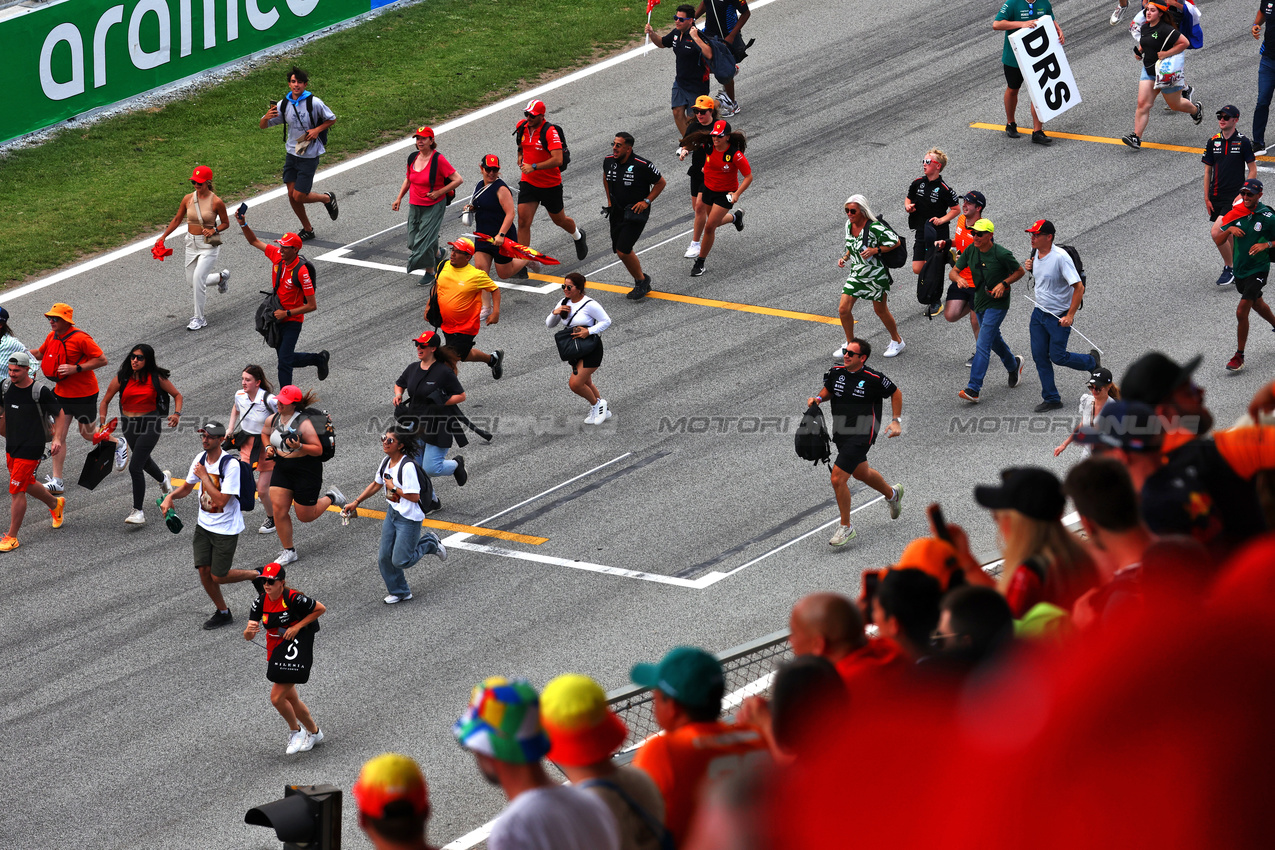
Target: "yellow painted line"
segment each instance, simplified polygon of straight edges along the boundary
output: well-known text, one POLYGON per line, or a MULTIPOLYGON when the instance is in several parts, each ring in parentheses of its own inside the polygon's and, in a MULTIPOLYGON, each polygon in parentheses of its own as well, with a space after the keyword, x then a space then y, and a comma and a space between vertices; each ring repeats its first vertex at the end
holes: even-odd
MULTIPOLYGON (((688 304, 791 319, 840 326, 840 318, 773 308, 663 292, 652 290, 646 297, 647 299, 666 300, 688 304)), ((616 293, 628 293, 633 288, 592 281, 588 281, 587 286, 592 289, 616 293)), ((563 278, 531 273, 530 277, 548 282, 561 282, 563 278)))
MULTIPOLYGON (((1103 137, 1057 132, 1051 130, 1047 130, 1050 137, 1124 146, 1123 142, 1118 138, 1103 137)), ((1203 151, 1203 145, 1192 147, 1143 141, 1140 148, 1146 148, 1179 152, 1202 155, 1203 151)), ((1005 131, 1005 125, 981 123, 971 123, 970 128, 990 130, 1001 132, 1005 131)), ((1275 156, 1257 156, 1257 161, 1275 162, 1275 156)), ((1029 131, 1020 130, 1020 135, 1026 136, 1031 135, 1029 131)))

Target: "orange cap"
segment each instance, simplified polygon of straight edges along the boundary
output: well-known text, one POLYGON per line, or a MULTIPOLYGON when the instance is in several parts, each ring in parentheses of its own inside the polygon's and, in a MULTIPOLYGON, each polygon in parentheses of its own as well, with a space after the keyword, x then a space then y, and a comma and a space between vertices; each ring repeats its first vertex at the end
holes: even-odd
POLYGON ((62 319, 70 324, 74 324, 73 315, 73 309, 68 305, 64 303, 55 303, 44 315, 47 317, 54 317, 62 319))

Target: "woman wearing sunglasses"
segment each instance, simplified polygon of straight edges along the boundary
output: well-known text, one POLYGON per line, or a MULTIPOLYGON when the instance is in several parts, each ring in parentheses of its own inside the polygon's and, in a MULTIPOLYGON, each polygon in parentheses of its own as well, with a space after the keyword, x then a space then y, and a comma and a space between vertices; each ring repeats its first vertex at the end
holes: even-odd
POLYGON ((265 458, 265 439, 262 433, 266 418, 277 411, 277 402, 272 387, 261 366, 250 363, 241 374, 241 389, 236 392, 227 427, 233 449, 239 451, 242 461, 255 466, 258 474, 257 488, 258 498, 266 514, 266 520, 259 530, 260 534, 275 533, 275 527, 269 495, 269 486, 275 462, 265 458))
MULTIPOLYGON (((516 205, 510 188, 500 176, 501 166, 497 154, 484 155, 481 165, 482 180, 475 188, 464 211, 472 215, 472 229, 474 233, 480 233, 495 237, 494 241, 476 239, 473 266, 490 275, 493 261, 500 279, 527 279, 528 259, 507 257, 499 250, 505 239, 516 241, 516 205)), ((491 293, 483 290, 480 323, 484 323, 491 310, 491 293)))
POLYGON ((265 565, 259 580, 264 588, 253 604, 243 636, 250 642, 263 627, 266 633, 268 662, 267 679, 273 683, 270 694, 271 703, 288 724, 290 731, 286 754, 308 751, 324 740, 324 734, 299 696, 296 685, 306 683, 310 675, 314 635, 319 629, 317 620, 327 610, 322 603, 286 586, 286 570, 277 561, 265 565))
POLYGON ((1174 24, 1168 3, 1145 2, 1145 22, 1140 29, 1138 45, 1133 49, 1142 64, 1133 132, 1121 138, 1122 142, 1132 148, 1139 149, 1156 95, 1162 95, 1170 110, 1190 114, 1197 125, 1202 121, 1202 105, 1184 98, 1183 94, 1187 89, 1182 76, 1182 66, 1158 68, 1161 62, 1184 53, 1189 48, 1189 42, 1174 24))
POLYGON ((570 389, 590 403, 591 407, 584 424, 601 424, 613 415, 591 378, 603 360, 603 346, 600 334, 611 325, 612 319, 595 300, 585 297, 586 279, 580 273, 572 272, 566 275, 562 286, 564 297, 559 305, 554 308, 546 319, 547 327, 553 329, 563 322, 573 338, 583 340, 591 338, 597 343, 592 350, 578 359, 569 360, 573 372, 568 381, 570 389))
MULTIPOLYGON (((698 257, 703 233, 709 210, 699 197, 704 187, 703 171, 704 164, 713 147, 711 138, 704 137, 697 145, 693 143, 688 147, 685 137, 678 150, 679 161, 685 160, 687 155, 691 154, 691 164, 686 173, 689 177, 694 218, 693 225, 693 238, 684 255, 687 259, 698 257)), ((690 109, 691 119, 688 123, 684 137, 695 133, 708 133, 719 118, 718 103, 710 96, 704 95, 697 98, 694 106, 690 109)))
MULTIPOLYGON (((893 357, 905 347, 887 303, 888 292, 892 282, 888 270, 879 259, 879 255, 897 245, 900 238, 882 222, 877 220, 863 195, 856 194, 849 197, 845 204, 846 221, 845 252, 838 262, 838 266, 847 270, 848 274, 840 300, 838 311, 848 344, 856 336, 853 309, 857 299, 869 300, 891 339, 884 356, 893 357)), ((834 353, 839 357, 845 353, 844 345, 834 353)))
POLYGON ((428 478, 420 475, 412 457, 417 451, 414 437, 396 427, 390 427, 382 437, 383 458, 371 483, 341 511, 344 518, 354 515, 359 504, 381 490, 389 506, 383 522, 378 557, 378 566, 388 592, 383 601, 387 606, 414 598, 403 571, 413 566, 426 554, 436 554, 440 561, 447 560, 447 551, 434 530, 421 532, 426 508, 433 510, 438 506, 428 478))
POLYGON ((464 402, 466 395, 457 377, 458 358, 449 348, 440 348, 440 338, 438 332, 427 330, 414 340, 418 362, 407 367, 393 386, 393 402, 400 429, 409 431, 423 443, 422 466, 429 476, 453 475, 459 487, 464 485, 468 478, 463 455, 450 460, 446 456, 462 426, 448 409, 464 402))
POLYGON ((730 221, 738 232, 742 232, 744 225, 744 210, 734 207, 753 181, 751 166, 745 154, 746 140, 744 133, 734 131, 728 122, 721 120, 714 123, 708 132, 698 131, 691 133, 682 140, 683 147, 702 145, 706 138, 711 146, 704 163, 704 186, 699 196, 700 203, 707 208, 707 216, 699 250, 690 274, 697 277, 704 273, 706 259, 714 244, 716 228, 730 221))
POLYGON ((143 507, 145 493, 145 475, 156 479, 164 496, 172 492, 171 472, 160 469, 151 456, 161 435, 162 421, 166 416, 168 428, 175 428, 179 422, 184 398, 169 379, 169 371, 156 366, 154 349, 149 345, 138 343, 111 381, 99 405, 99 429, 105 424, 109 402, 118 394, 121 419, 119 430, 121 435, 116 454, 116 469, 123 469, 126 463, 132 480, 133 510, 124 521, 131 525, 142 525, 146 522, 143 507), (169 402, 170 396, 173 401, 171 412, 169 402))

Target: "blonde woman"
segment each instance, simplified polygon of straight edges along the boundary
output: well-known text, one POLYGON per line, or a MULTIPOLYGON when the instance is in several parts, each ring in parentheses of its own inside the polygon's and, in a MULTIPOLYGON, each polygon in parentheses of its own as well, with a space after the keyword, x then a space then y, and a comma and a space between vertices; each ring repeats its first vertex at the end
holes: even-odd
POLYGON ((196 190, 184 196, 174 217, 155 243, 155 248, 163 252, 165 240, 185 221, 187 228, 185 239, 185 269, 187 280, 193 291, 194 315, 186 327, 191 331, 197 331, 207 326, 204 314, 207 286, 216 285, 220 294, 227 293, 230 270, 212 271, 218 260, 221 241, 220 233, 231 225, 225 204, 213 191, 213 171, 207 166, 195 167, 190 179, 196 190))
MULTIPOLYGON (((884 353, 884 357, 893 357, 905 349, 905 344, 900 335, 895 320, 888 307, 887 298, 892 281, 888 271, 879 258, 880 254, 898 245, 899 237, 882 222, 877 220, 863 195, 855 194, 848 198, 844 206, 847 217, 844 254, 838 261, 838 266, 847 270, 847 277, 840 299, 838 311, 848 345, 855 337, 853 309, 858 299, 868 300, 887 331, 891 340, 884 353)), ((845 351, 844 344, 833 355, 841 358, 845 351)))

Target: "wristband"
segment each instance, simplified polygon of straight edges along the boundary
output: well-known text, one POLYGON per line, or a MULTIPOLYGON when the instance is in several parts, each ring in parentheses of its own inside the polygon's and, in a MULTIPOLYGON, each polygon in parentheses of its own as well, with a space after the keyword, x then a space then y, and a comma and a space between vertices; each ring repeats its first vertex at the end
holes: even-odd
POLYGON ((78 373, 82 372, 82 365, 78 364, 76 366, 76 372, 78 373))

